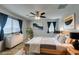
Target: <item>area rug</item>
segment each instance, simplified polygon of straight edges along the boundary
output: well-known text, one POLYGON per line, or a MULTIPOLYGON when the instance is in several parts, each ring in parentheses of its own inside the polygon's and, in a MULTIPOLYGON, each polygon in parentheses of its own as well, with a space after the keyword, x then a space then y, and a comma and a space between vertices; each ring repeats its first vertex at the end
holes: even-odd
POLYGON ((19 44, 16 46, 10 49, 5 49, 5 50, 0 52, 0 55, 14 55, 19 51, 23 49, 24 45, 24 43, 20 43, 22 44, 19 44))

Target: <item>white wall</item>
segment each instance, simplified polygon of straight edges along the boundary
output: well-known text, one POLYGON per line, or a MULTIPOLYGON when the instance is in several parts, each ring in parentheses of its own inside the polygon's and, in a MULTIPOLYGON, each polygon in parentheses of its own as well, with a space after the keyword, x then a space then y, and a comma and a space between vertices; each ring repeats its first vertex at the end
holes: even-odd
MULTIPOLYGON (((43 20, 33 21, 31 24, 32 28, 33 28, 34 36, 40 36, 53 37, 54 35, 54 33, 53 32, 49 33, 47 33, 48 29, 47 21, 48 22, 54 22, 54 21, 58 22, 60 20, 58 19, 50 19, 52 20, 48 19, 41 19, 43 20), (39 29, 40 28, 33 27, 33 22, 34 23, 36 23, 43 26, 43 30, 39 29)), ((58 30, 58 24, 57 22, 56 30, 58 30)))

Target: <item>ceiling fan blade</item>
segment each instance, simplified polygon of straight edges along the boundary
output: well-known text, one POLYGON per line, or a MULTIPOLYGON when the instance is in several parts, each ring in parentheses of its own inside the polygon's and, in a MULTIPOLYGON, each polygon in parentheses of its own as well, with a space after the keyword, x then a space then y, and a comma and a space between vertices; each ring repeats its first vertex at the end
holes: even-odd
POLYGON ((27 15, 25 16, 32 17, 36 17, 34 16, 27 15))
POLYGON ((30 12, 30 14, 35 15, 33 12, 30 12))
POLYGON ((39 16, 42 18, 47 18, 44 16, 39 16))
POLYGON ((42 13, 40 14, 43 15, 46 13, 44 12, 42 13))
POLYGON ((34 16, 28 16, 31 17, 36 17, 34 16))

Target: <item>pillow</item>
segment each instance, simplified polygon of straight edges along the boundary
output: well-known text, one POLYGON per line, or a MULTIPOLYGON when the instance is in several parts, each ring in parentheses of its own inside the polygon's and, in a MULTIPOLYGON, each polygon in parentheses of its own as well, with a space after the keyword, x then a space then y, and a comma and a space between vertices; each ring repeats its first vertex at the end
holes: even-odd
POLYGON ((57 41, 60 36, 58 33, 55 37, 56 40, 57 38, 57 41))
POLYGON ((59 36, 58 41, 61 43, 65 43, 66 37, 64 36, 59 36))

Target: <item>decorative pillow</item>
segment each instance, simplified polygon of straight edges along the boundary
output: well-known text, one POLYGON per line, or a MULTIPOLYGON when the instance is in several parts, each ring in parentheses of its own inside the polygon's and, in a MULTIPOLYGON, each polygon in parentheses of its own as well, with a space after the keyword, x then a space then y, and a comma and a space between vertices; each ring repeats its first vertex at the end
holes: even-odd
POLYGON ((58 33, 55 37, 56 40, 57 38, 57 41, 60 35, 58 33))
POLYGON ((58 41, 61 43, 65 43, 66 38, 63 34, 62 36, 59 36, 58 41))

